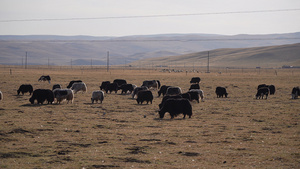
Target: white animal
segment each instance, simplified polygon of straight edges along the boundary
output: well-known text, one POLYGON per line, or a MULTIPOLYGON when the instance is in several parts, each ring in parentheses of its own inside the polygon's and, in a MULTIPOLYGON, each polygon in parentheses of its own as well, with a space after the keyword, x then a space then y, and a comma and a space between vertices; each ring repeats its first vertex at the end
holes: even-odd
POLYGON ((157 81, 158 80, 146 80, 148 81, 143 81, 142 87, 143 86, 145 86, 149 88, 150 90, 150 88, 157 89, 160 87, 157 81))
POLYGON ((3 100, 3 95, 1 91, 0 92, 0 100, 3 100))
POLYGON ((83 82, 76 82, 75 84, 74 82, 71 88, 74 92, 75 95, 78 91, 87 92, 87 88, 85 83, 83 82))
POLYGON ((204 102, 204 92, 202 90, 198 89, 192 89, 188 91, 197 92, 198 92, 198 93, 200 97, 202 102, 204 102))
POLYGON ((65 100, 69 101, 67 102, 68 104, 70 100, 72 104, 73 103, 74 95, 73 91, 70 89, 60 89, 58 88, 53 90, 54 96, 56 99, 58 104, 62 103, 61 102, 61 101, 65 100))
POLYGON ((104 92, 99 90, 96 91, 93 91, 91 99, 91 100, 93 104, 95 100, 97 103, 99 99, 100 102, 101 104, 104 99, 104 92))

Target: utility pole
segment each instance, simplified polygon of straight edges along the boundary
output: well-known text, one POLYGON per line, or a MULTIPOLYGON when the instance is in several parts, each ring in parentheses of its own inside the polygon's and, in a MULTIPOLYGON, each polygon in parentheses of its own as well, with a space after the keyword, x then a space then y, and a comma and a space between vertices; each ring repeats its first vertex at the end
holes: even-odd
POLYGON ((107 53, 107 72, 109 72, 109 50, 107 53))
POLYGON ((126 68, 126 58, 124 56, 124 71, 126 68))
POLYGON ((209 50, 208 52, 208 59, 207 68, 207 72, 205 73, 210 73, 209 68, 209 50))
POLYGON ((27 69, 27 53, 26 51, 25 62, 25 69, 27 69))

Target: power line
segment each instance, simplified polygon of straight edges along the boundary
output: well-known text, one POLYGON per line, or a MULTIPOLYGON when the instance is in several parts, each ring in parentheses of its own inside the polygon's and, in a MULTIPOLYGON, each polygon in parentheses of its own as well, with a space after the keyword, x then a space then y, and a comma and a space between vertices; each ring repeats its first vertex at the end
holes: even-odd
POLYGON ((204 13, 200 13, 180 14, 175 14, 155 15, 146 15, 126 16, 118 16, 102 17, 82 18, 63 18, 37 19, 20 19, 4 20, 0 20, 0 22, 29 22, 48 21, 62 21, 89 20, 96 20, 115 19, 125 19, 144 18, 149 18, 168 17, 175 17, 192 16, 211 15, 217 15, 234 14, 238 14, 257 13, 262 13, 279 12, 298 11, 300 11, 299 7, 295 9, 282 9, 270 10, 266 10, 246 11, 242 11, 224 12, 220 12, 204 13))

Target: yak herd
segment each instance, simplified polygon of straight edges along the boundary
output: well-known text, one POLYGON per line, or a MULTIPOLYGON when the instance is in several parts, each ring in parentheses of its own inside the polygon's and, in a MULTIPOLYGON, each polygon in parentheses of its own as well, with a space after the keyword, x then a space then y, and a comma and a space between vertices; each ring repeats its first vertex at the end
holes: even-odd
MULTIPOLYGON (((190 81, 191 85, 188 92, 182 94, 181 87, 162 85, 159 80, 150 80, 144 81, 142 85, 138 87, 137 85, 129 84, 123 79, 115 79, 112 83, 109 81, 103 81, 100 86, 100 90, 92 91, 91 103, 98 102, 98 100, 101 104, 104 99, 104 93, 118 92, 118 90, 121 90, 121 94, 125 94, 129 93, 132 95, 132 99, 136 98, 137 104, 143 104, 143 102, 150 103, 152 104, 153 96, 151 89, 158 89, 158 97, 163 96, 161 103, 159 105, 159 115, 162 119, 167 111, 170 115, 173 118, 180 114, 184 115, 183 119, 187 114, 191 119, 192 113, 192 108, 191 101, 196 100, 199 104, 199 100, 204 101, 204 94, 199 85, 201 79, 198 77, 193 77, 190 81)), ((87 90, 86 84, 80 80, 74 80, 70 81, 66 89, 62 89, 61 84, 54 84, 52 90, 48 89, 38 89, 34 90, 31 84, 22 84, 17 91, 18 96, 21 93, 28 93, 33 96, 29 100, 32 105, 36 99, 38 104, 42 104, 45 102, 52 104, 56 100, 58 105, 64 100, 72 103, 75 95, 78 91, 86 92, 87 90)), ((273 85, 260 84, 257 88, 256 99, 262 99, 275 94, 275 86, 273 85)), ((217 98, 223 97, 227 98, 228 94, 225 87, 217 87, 215 91, 217 98)), ((300 92, 299 86, 292 89, 292 99, 297 99, 300 92)), ((50 76, 41 76, 38 81, 47 81, 50 83, 51 79, 50 76)), ((4 99, 1 91, 0 90, 0 100, 4 99)))

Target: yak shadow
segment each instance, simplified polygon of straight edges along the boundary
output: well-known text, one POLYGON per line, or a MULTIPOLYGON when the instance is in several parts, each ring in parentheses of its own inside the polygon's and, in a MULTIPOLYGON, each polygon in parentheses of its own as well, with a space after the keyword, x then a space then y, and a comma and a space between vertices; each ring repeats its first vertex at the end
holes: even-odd
POLYGON ((22 107, 38 107, 52 105, 58 105, 53 103, 54 104, 33 104, 29 103, 27 104, 19 105, 22 107))
POLYGON ((124 96, 132 95, 132 93, 124 93, 126 94, 122 93, 124 94, 120 93, 116 93, 117 95, 124 96))
POLYGON ((92 102, 89 103, 87 102, 82 104, 87 105, 102 105, 104 103, 102 102, 103 103, 98 102, 90 103, 92 102))
POLYGON ((175 121, 173 120, 178 121, 189 119, 187 116, 185 119, 180 117, 175 117, 172 119, 169 117, 165 117, 163 118, 155 118, 152 120, 161 121, 175 121))
POLYGON ((26 93, 25 92, 23 96, 23 94, 18 94, 20 95, 16 94, 12 96, 18 97, 31 96, 32 96, 32 94, 26 93))
POLYGON ((136 103, 131 105, 142 106, 146 106, 151 105, 151 103, 147 103, 149 104, 145 103, 141 104, 136 103))

